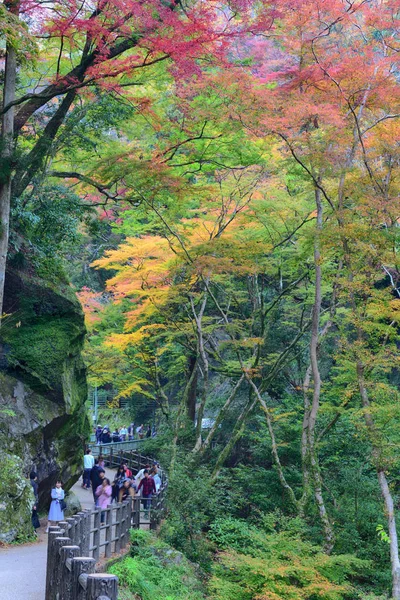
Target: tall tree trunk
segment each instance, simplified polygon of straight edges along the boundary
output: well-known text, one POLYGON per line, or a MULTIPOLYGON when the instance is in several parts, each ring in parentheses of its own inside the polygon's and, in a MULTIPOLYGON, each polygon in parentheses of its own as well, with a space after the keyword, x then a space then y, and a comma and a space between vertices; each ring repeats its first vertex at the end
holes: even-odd
MULTIPOLYGON (((14 107, 11 107, 8 111, 3 114, 1 134, 0 163, 1 167, 0 180, 0 217, 1 221, 0 238, 0 325, 3 312, 5 275, 8 250, 9 236, 9 227, 11 196, 12 176, 12 162, 14 150, 14 107)), ((3 108, 15 100, 16 94, 17 54, 15 49, 8 39, 6 46, 5 69, 3 95, 3 108)), ((7 9, 13 14, 18 15, 19 9, 19 0, 6 3, 7 9)))
POLYGON ((198 369, 197 358, 195 355, 191 355, 188 360, 189 376, 191 383, 186 399, 186 406, 187 416, 189 420, 194 424, 195 423, 196 413, 197 386, 198 376, 198 369), (192 378, 192 374, 194 375, 192 378))
MULTIPOLYGON (((365 382, 364 371, 364 366, 361 361, 357 361, 357 375, 360 393, 364 410, 364 419, 372 441, 372 452, 377 472, 378 480, 381 492, 384 502, 388 525, 390 545, 390 552, 392 579, 392 598, 395 600, 400 600, 400 570, 399 549, 393 498, 386 477, 381 458, 379 449, 374 442, 376 434, 376 427, 371 413, 368 392, 365 382)), ((363 334, 359 331, 359 340, 363 334)))
POLYGON ((225 461, 230 454, 234 446, 242 436, 244 432, 246 421, 254 409, 258 401, 257 399, 253 399, 251 392, 248 401, 244 407, 237 420, 231 435, 227 443, 219 455, 212 474, 211 477, 211 481, 215 482, 223 466, 225 461))
POLYGON ((321 386, 321 377, 319 369, 318 351, 322 293, 322 277, 320 241, 323 223, 323 207, 320 188, 315 188, 315 196, 317 215, 316 233, 314 244, 315 286, 315 292, 312 319, 310 350, 311 375, 313 380, 313 394, 311 404, 305 403, 305 420, 307 427, 306 448, 302 448, 303 460, 303 473, 306 478, 306 485, 311 480, 315 498, 324 532, 325 544, 325 550, 328 554, 332 551, 334 544, 334 535, 332 526, 326 509, 322 491, 322 483, 317 452, 315 445, 315 429, 320 402, 321 386))

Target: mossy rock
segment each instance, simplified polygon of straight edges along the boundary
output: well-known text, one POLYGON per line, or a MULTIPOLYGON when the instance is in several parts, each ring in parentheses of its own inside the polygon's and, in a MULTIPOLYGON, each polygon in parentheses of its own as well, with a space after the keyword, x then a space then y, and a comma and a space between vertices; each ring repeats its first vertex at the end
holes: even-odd
MULTIPOLYGON (((46 510, 50 502, 50 491, 59 477, 63 480, 65 489, 69 489, 78 478, 82 470, 83 448, 90 429, 85 406, 87 398, 86 373, 81 354, 85 333, 83 313, 80 305, 71 288, 63 283, 58 287, 34 276, 27 270, 20 272, 14 269, 7 269, 4 310, 7 315, 0 330, 0 340, 2 348, 0 355, 0 449, 21 458, 21 474, 28 477, 31 469, 37 471, 39 483, 39 510, 46 510)), ((0 521, 0 534, 5 530, 0 521)))
POLYGON ((18 456, 4 453, 2 455, 2 467, 0 471, 0 542, 10 543, 14 541, 34 539, 34 532, 31 521, 31 512, 34 501, 34 496, 32 487, 28 479, 24 478, 23 473, 23 462, 18 456))

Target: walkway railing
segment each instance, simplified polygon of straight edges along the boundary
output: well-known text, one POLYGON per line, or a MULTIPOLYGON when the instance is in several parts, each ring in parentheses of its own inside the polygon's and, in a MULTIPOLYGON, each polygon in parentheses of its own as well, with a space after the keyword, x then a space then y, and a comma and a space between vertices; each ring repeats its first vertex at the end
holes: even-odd
MULTIPOLYGON (((140 496, 130 497, 122 503, 113 504, 104 509, 84 510, 49 529, 47 563, 46 590, 45 600, 118 600, 118 580, 114 575, 95 573, 96 563, 103 557, 108 558, 124 549, 129 542, 129 528, 146 528, 155 529, 166 509, 165 502, 166 491, 168 483, 165 474, 160 470, 162 481, 161 489, 152 497, 150 508, 141 505, 144 500, 140 496), (101 513, 104 513, 104 523, 101 523, 101 513)), ((110 468, 118 466, 122 460, 127 462, 129 467, 138 471, 147 464, 152 464, 153 460, 133 450, 117 450, 111 443, 108 455, 103 454, 110 468)))
POLYGON ((136 450, 140 449, 141 445, 148 440, 142 439, 138 439, 134 440, 130 440, 121 442, 113 442, 106 444, 96 444, 96 441, 89 443, 92 450, 92 454, 95 456, 102 455, 104 456, 109 454, 111 449, 117 450, 136 450))

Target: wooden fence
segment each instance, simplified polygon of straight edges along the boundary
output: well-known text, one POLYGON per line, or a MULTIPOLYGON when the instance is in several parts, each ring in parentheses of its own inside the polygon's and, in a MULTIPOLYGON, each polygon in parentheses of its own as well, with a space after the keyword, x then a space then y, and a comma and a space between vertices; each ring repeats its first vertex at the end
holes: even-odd
MULTIPOLYGON (((130 497, 122 503, 112 504, 105 509, 85 510, 49 529, 47 561, 46 592, 45 600, 116 600, 118 596, 118 582, 116 576, 95 573, 95 565, 101 557, 108 558, 124 549, 129 542, 129 528, 140 528, 155 529, 165 511, 165 499, 168 482, 163 471, 159 470, 162 481, 161 489, 151 498, 150 510, 140 504, 144 501, 140 496, 130 497), (103 523, 100 521, 103 512, 103 523)), ((152 464, 153 460, 134 451, 116 451, 111 446, 106 460, 109 467, 113 468, 126 460, 131 470, 139 470, 147 464, 152 464)))

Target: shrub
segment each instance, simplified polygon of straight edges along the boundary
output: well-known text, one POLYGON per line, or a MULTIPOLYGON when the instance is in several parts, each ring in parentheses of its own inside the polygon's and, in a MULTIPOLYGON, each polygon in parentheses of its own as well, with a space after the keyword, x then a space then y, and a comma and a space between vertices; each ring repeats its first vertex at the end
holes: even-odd
POLYGON ((336 600, 353 599, 357 597, 352 580, 369 566, 368 562, 358 559, 352 555, 326 556, 319 547, 302 540, 296 529, 299 524, 295 523, 294 532, 290 530, 292 525, 287 522, 288 531, 275 531, 269 534, 240 520, 227 518, 217 520, 210 529, 210 536, 222 551, 217 556, 213 569, 213 575, 209 583, 210 598, 214 600, 336 600))
POLYGON ((194 567, 181 554, 147 532, 138 530, 131 532, 132 549, 131 556, 112 566, 110 570, 113 574, 117 575, 121 586, 127 588, 131 594, 135 594, 143 600, 188 600, 204 600, 201 583, 197 577, 194 567))

